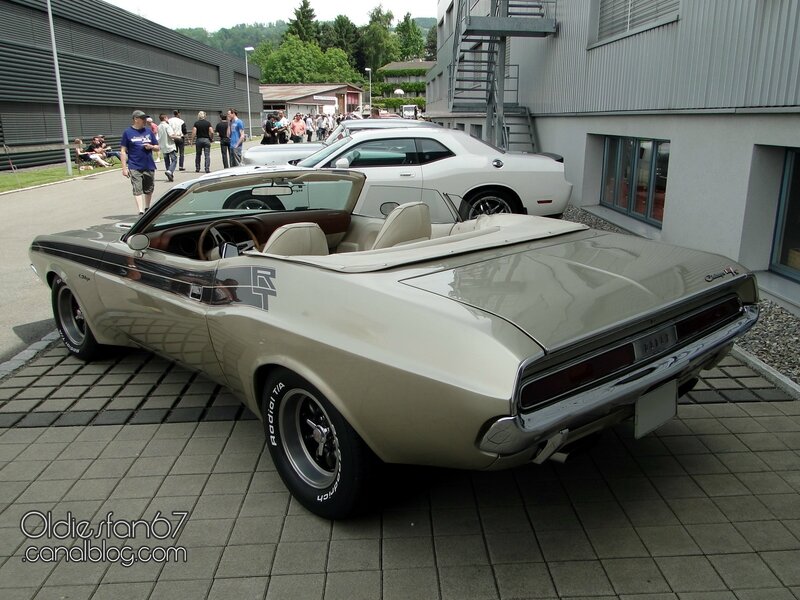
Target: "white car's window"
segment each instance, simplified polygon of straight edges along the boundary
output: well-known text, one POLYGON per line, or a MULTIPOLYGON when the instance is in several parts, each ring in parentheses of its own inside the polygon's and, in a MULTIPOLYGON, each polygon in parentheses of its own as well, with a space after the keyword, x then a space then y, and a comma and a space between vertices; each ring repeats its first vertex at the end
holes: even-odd
POLYGON ((327 146, 320 149, 303 160, 298 162, 296 166, 313 168, 324 162, 327 158, 331 156, 351 141, 351 137, 345 137, 327 146))
POLYGON ((455 155, 448 148, 438 141, 430 138, 419 138, 417 141, 419 160, 420 164, 426 164, 450 157, 455 155))
POLYGON ((347 159, 349 168, 390 167, 394 167, 417 164, 415 139, 409 138, 394 138, 368 141, 356 145, 346 151, 331 158, 324 166, 334 167, 336 162, 343 158, 347 159))

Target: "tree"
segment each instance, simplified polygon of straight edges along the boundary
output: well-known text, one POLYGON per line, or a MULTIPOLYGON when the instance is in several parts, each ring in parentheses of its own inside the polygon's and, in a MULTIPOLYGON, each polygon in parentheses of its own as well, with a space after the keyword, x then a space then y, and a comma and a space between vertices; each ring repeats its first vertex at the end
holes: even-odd
POLYGON ((430 61, 437 61, 437 29, 434 25, 434 27, 429 28, 425 44, 425 52, 424 59, 430 61))
POLYGON ((370 67, 375 71, 382 66, 399 58, 400 51, 396 35, 389 31, 393 20, 393 14, 389 11, 384 12, 380 4, 370 14, 370 23, 362 29, 360 48, 365 63, 359 67, 370 67))
POLYGON ((289 35, 293 35, 305 42, 314 42, 319 43, 319 26, 317 22, 315 13, 308 0, 302 0, 300 6, 294 11, 295 19, 290 20, 288 28, 284 38, 289 35))
POLYGON ((338 83, 348 81, 357 81, 361 79, 348 62, 348 57, 341 49, 332 48, 323 53, 319 46, 313 42, 305 42, 293 35, 288 35, 283 43, 275 50, 262 53, 260 46, 253 55, 253 61, 262 69, 262 83, 338 83), (262 60, 263 53, 267 57, 262 60))
POLYGON ((331 48, 338 48, 344 51, 350 59, 351 64, 355 64, 355 55, 360 37, 358 27, 346 16, 340 15, 331 23, 325 23, 320 25, 320 45, 323 50, 331 48))
POLYGON ((412 19, 410 13, 406 13, 403 20, 397 25, 396 32, 398 40, 400 60, 408 60, 416 58, 422 58, 425 44, 421 31, 417 24, 412 19))

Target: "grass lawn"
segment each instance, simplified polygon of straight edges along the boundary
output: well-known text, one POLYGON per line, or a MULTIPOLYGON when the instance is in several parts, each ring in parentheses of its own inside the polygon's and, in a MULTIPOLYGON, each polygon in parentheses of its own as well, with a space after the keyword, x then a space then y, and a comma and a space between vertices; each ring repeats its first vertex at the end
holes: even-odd
POLYGON ((77 167, 73 167, 73 173, 71 177, 67 175, 65 164, 50 166, 20 169, 13 171, 0 171, 0 192, 18 190, 43 184, 56 182, 106 171, 120 169, 118 162, 114 166, 106 168, 100 167, 89 170, 80 171, 77 167))
MULTIPOLYGON (((67 175, 65 164, 25 168, 14 171, 0 171, 0 193, 10 191, 19 190, 44 184, 62 181, 79 177, 120 169, 120 163, 116 160, 113 166, 107 168, 95 167, 91 170, 80 171, 77 167, 73 166, 73 173, 71 177, 67 175)), ((192 144, 185 147, 185 155, 191 155, 195 154, 195 146, 192 144)), ((219 147, 218 142, 212 145, 212 150, 219 147)), ((158 163, 162 162, 160 155, 158 163)))

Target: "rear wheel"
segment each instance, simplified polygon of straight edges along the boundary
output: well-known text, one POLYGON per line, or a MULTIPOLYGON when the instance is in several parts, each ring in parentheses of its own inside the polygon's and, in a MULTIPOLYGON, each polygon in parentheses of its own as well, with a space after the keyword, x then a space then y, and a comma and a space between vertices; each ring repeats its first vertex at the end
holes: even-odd
POLYGON ((462 218, 465 220, 473 219, 482 214, 487 214, 512 213, 517 212, 514 208, 518 203, 506 193, 498 192, 491 190, 487 190, 478 193, 464 200, 462 204, 462 218))
POLYGON ((52 307, 57 328, 64 344, 72 355, 85 361, 89 361, 100 356, 104 347, 97 342, 86 320, 82 309, 72 291, 63 280, 57 277, 54 281, 52 287, 52 307))
POLYGON ((360 437, 330 402, 312 385, 290 370, 280 369, 271 376, 264 387, 262 402, 262 411, 268 447, 277 470, 288 489, 301 504, 314 513, 325 518, 338 519, 354 514, 363 506, 366 499, 367 483, 374 466, 374 456, 360 437))

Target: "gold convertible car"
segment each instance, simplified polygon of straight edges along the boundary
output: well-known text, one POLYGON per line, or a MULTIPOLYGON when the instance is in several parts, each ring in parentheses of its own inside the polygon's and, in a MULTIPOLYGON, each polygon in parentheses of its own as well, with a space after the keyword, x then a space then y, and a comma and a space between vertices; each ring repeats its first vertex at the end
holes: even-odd
POLYGON ((754 276, 727 258, 619 234, 597 231, 569 221, 501 213, 462 222, 451 198, 425 189, 421 201, 397 204, 390 186, 375 201, 358 203, 366 176, 352 171, 319 171, 296 168, 240 167, 175 186, 136 222, 37 237, 29 250, 34 269, 52 290, 54 317, 66 347, 85 361, 102 354, 104 346, 139 346, 198 370, 237 393, 262 421, 274 464, 290 492, 311 511, 329 518, 342 518, 363 506, 380 461, 471 469, 497 469, 566 456, 573 442, 632 416, 637 437, 645 435, 674 416, 678 397, 692 388, 701 369, 713 367, 756 320, 758 294, 754 276))

